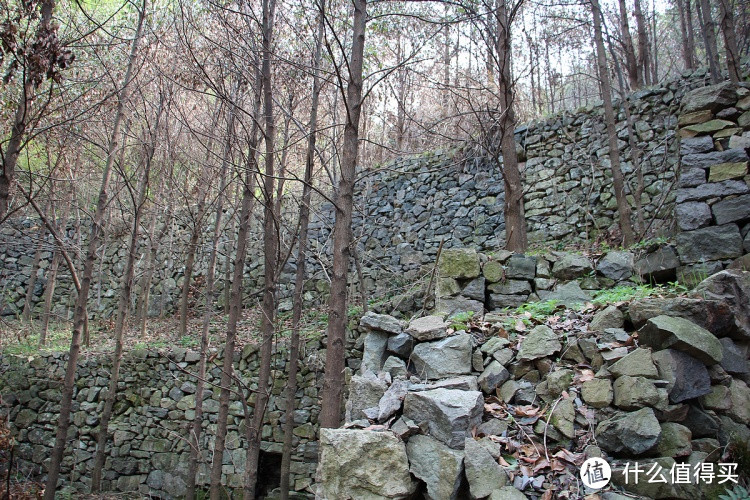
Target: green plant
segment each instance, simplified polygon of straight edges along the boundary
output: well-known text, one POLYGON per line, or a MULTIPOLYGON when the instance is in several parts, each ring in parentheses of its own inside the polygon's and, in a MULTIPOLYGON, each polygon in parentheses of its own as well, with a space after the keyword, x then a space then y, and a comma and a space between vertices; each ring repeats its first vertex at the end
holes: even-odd
POLYGON ((449 319, 451 323, 450 327, 457 331, 462 330, 466 330, 468 327, 468 325, 475 314, 475 311, 466 311, 453 314, 449 319))
POLYGON ((747 489, 739 485, 734 485, 732 489, 726 489, 724 494, 719 495, 718 498, 720 500, 750 500, 750 494, 747 489))
POLYGON ((200 339, 194 336, 190 335, 185 335, 178 339, 177 343, 182 347, 188 348, 192 348, 196 347, 200 345, 200 339))
POLYGON ((644 298, 659 292, 661 288, 643 284, 635 286, 625 285, 620 285, 610 289, 596 291, 594 294, 593 303, 599 305, 608 304, 618 302, 624 302, 644 298))
POLYGON ((559 308, 559 301, 555 300, 545 300, 547 301, 529 302, 521 305, 515 310, 515 314, 530 316, 531 319, 538 320, 542 320, 551 315, 559 308))

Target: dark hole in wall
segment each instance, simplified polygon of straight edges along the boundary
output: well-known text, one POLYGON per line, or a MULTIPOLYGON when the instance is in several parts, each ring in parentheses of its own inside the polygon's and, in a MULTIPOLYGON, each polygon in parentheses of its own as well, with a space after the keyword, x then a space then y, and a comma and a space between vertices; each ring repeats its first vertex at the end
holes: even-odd
POLYGON ((258 477, 256 489, 256 498, 262 499, 269 495, 273 490, 278 489, 280 485, 282 454, 269 452, 265 452, 261 450, 259 457, 258 477))

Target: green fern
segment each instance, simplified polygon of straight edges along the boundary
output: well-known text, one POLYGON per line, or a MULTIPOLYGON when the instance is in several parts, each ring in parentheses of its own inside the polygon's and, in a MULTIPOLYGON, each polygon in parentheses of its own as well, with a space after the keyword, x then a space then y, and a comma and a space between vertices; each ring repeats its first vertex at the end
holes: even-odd
POLYGON ((750 494, 747 489, 739 485, 735 485, 732 490, 726 489, 724 494, 719 495, 718 500, 750 500, 750 494))

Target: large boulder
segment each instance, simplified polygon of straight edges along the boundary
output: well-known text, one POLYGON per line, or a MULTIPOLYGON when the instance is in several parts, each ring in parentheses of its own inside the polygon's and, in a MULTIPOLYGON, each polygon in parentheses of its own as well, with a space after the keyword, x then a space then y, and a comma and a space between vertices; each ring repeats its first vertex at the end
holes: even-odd
POLYGON ((643 408, 637 411, 620 413, 609 419, 602 422, 598 425, 595 433, 599 446, 608 452, 617 454, 622 453, 638 455, 648 452, 656 446, 661 436, 661 427, 651 408, 643 408))
POLYGON ((471 335, 467 334, 462 334, 449 337, 442 340, 417 344, 412 351, 411 360, 418 376, 424 379, 439 379, 459 375, 470 374, 472 369, 471 358, 472 354, 471 335))
POLYGON ((642 345, 650 346, 657 350, 672 348, 685 352, 707 365, 711 365, 720 362, 722 358, 722 350, 721 345, 716 337, 708 331, 686 319, 661 315, 648 320, 639 333, 639 339, 642 345))
POLYGON ((461 279, 474 278, 480 276, 480 267, 479 256, 475 250, 466 248, 454 248, 452 249, 446 249, 441 252, 438 266, 441 277, 448 277, 461 279))
POLYGON ((394 433, 344 429, 320 429, 319 460, 317 472, 318 498, 327 499, 351 498, 364 499, 401 499, 409 497, 415 490, 416 486, 409 475, 409 464, 404 443, 394 433))
POLYGON ((557 336, 552 329, 544 325, 538 325, 524 338, 518 353, 518 359, 522 361, 529 361, 549 356, 559 352, 562 346, 557 336))
POLYGON ((675 404, 702 396, 710 392, 710 376, 705 365, 686 353, 673 349, 664 349, 653 354, 653 359, 657 367, 660 379, 668 381, 667 389, 670 402, 675 404))
POLYGON ((456 390, 440 388, 421 392, 410 392, 405 396, 403 415, 419 424, 426 421, 430 435, 453 448, 463 448, 465 439, 473 428, 481 424, 484 405, 484 399, 481 392, 456 390))
POLYGON ((473 438, 467 438, 465 442, 465 454, 464 463, 466 476, 469 484, 470 495, 474 499, 484 498, 490 495, 493 491, 506 485, 507 481, 507 476, 496 461, 489 452, 487 448, 473 438))
POLYGON ((453 449, 430 436, 418 435, 410 438, 406 448, 410 464, 409 469, 414 476, 424 481, 427 487, 427 500, 453 500, 458 498, 463 476, 463 469, 464 451, 453 449))

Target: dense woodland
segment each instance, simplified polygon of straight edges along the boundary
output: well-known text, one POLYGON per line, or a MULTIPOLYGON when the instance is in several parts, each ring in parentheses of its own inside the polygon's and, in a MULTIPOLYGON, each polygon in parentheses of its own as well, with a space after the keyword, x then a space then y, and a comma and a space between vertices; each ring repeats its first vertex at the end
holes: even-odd
MULTIPOLYGON (((65 447, 78 355, 88 336, 87 321, 93 274, 103 241, 116 222, 128 228, 129 249, 119 292, 119 305, 110 335, 116 339, 109 394, 101 417, 99 447, 92 490, 98 490, 126 330, 137 322, 136 333, 146 331, 150 260, 176 214, 187 215, 192 225, 180 306, 175 313, 174 329, 184 335, 188 327, 188 300, 198 239, 203 232, 214 235, 208 275, 200 290, 202 304, 201 370, 205 373, 209 329, 220 279, 227 281, 229 311, 221 349, 232 354, 243 309, 242 280, 248 237, 263 239, 265 262, 259 333, 262 365, 251 424, 246 426, 248 443, 245 497, 254 497, 261 424, 267 399, 271 352, 277 326, 277 282, 285 260, 294 253, 297 263, 291 341, 290 401, 294 401, 308 225, 316 200, 335 204, 326 370, 321 419, 324 428, 340 425, 352 231, 352 197, 360 172, 381 167, 394 158, 438 148, 471 147, 496 160, 504 175, 507 249, 522 252, 527 246, 523 214, 523 188, 513 131, 518 124, 586 106, 604 106, 612 153, 617 151, 614 109, 632 91, 708 66, 712 81, 740 79, 740 62, 750 51, 750 3, 746 0, 620 0, 616 1, 472 0, 415 2, 239 0, 0 0, 1 135, 0 226, 15 218, 34 217, 39 240, 50 234, 56 245, 46 287, 53 287, 58 267, 68 269, 78 290, 55 449, 51 462, 44 498, 54 498, 65 447), (232 270, 217 269, 219 236, 231 232, 235 245, 232 270), (262 221, 262 234, 250 234, 253 218, 262 221), (71 239, 65 230, 71 220, 79 233, 71 239)), ((642 236, 634 229, 616 153, 611 160, 622 242, 629 246, 642 236)), ((214 455, 222 456, 229 392, 223 389, 214 455)), ((220 498, 221 460, 212 469, 210 498, 220 498)), ((199 372, 193 443, 200 433, 202 377, 199 372)), ((222 388, 233 386, 231 355, 225 356, 222 388)), ((50 309, 49 299, 42 314, 40 344, 44 344, 50 309)), ((192 457, 189 499, 194 494, 197 453, 192 457)), ((287 478, 292 427, 285 455, 287 478)))

